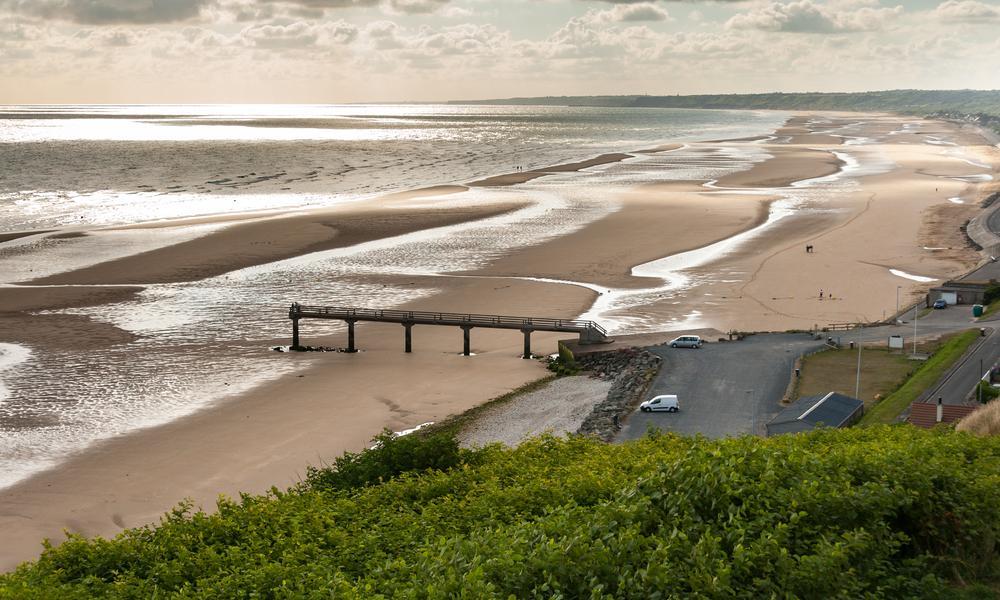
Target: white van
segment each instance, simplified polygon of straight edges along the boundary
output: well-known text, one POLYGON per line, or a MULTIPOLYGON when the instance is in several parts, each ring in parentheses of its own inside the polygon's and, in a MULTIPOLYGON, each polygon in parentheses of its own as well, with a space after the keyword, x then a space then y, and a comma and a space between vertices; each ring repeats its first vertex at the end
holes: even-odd
POLYGON ((669 342, 670 346, 673 348, 701 348, 703 341, 699 336, 693 335, 687 335, 685 336, 681 336, 669 342))
POLYGON ((675 412, 679 411, 679 403, 677 395, 660 395, 644 402, 640 405, 640 409, 644 412, 660 411, 675 412))

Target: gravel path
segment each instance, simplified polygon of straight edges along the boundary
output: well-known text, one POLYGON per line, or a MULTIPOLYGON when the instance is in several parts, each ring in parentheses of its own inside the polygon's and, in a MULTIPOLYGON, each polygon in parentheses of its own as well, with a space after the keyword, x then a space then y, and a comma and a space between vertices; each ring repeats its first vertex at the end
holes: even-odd
POLYGON ((577 430, 596 405, 605 399, 612 383, 584 376, 575 376, 556 379, 541 389, 519 396, 507 402, 486 409, 457 436, 463 447, 475 447, 497 442, 513 447, 525 438, 549 431, 555 435, 564 436, 577 430))

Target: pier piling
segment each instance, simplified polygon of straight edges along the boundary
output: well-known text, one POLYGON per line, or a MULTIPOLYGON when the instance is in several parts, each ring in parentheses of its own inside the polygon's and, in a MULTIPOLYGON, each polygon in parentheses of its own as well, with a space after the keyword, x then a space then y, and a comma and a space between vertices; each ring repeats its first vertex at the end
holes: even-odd
POLYGON ((459 326, 463 331, 463 355, 471 356, 471 328, 476 327, 497 329, 520 330, 523 335, 523 358, 531 359, 531 334, 538 331, 576 333, 583 344, 609 343, 614 341, 598 323, 587 320, 576 320, 552 318, 450 313, 380 309, 309 306, 292 303, 288 315, 292 322, 292 349, 300 349, 299 319, 306 318, 340 320, 348 324, 348 352, 356 352, 355 326, 358 321, 402 324, 404 328, 404 349, 406 353, 412 353, 412 326, 417 325, 459 326))
POLYGON ((463 356, 471 356, 471 336, 470 334, 472 327, 467 325, 462 325, 461 327, 463 331, 463 356))
POLYGON ((346 320, 348 327, 348 345, 347 352, 352 353, 357 352, 355 344, 355 320, 346 320))

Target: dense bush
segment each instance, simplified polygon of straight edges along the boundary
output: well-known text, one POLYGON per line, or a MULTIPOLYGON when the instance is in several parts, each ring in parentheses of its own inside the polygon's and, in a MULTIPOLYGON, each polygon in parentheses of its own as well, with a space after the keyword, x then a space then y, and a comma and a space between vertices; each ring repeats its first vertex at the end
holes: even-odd
POLYGON ((346 453, 328 467, 307 467, 303 489, 328 490, 343 490, 381 483, 404 473, 431 470, 444 470, 457 466, 463 462, 470 462, 475 455, 472 451, 462 450, 454 436, 442 433, 427 435, 413 435, 397 436, 389 430, 385 430, 375 438, 372 448, 359 453, 346 453))
POLYGON ((566 346, 560 342, 558 346, 558 354, 556 358, 549 360, 548 369, 560 376, 566 376, 575 375, 580 372, 580 367, 576 361, 574 353, 566 346))
POLYGON ((987 305, 991 304, 996 300, 1000 299, 1000 285, 991 285, 985 290, 984 294, 983 303, 987 305))
MULTIPOLYGON (((129 530, 114 541, 71 539, 10 575, 0 577, 0 598, 166 598, 380 598, 864 598, 954 597, 956 582, 994 582, 998 571, 997 537, 1000 523, 1000 439, 886 426, 851 430, 827 430, 763 440, 751 437, 718 441, 664 435, 613 447, 588 439, 534 438, 513 451, 491 446, 446 471, 410 472, 378 485, 366 474, 329 486, 335 491, 308 489, 221 502, 217 515, 191 514, 185 505, 166 517, 158 528, 129 530)), ((409 450, 424 452, 417 442, 409 450)))
POLYGON ((985 381, 980 381, 978 385, 978 389, 975 397, 985 403, 995 400, 1000 394, 1000 389, 995 388, 989 383, 985 381))

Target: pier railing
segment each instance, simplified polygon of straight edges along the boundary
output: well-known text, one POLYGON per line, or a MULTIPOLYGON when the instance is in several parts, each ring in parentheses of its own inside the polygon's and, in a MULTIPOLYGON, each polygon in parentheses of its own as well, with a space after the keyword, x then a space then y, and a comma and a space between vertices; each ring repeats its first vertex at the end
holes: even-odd
POLYGON ((469 332, 474 327, 520 330, 525 334, 524 357, 530 358, 530 334, 535 331, 578 333, 581 343, 606 343, 611 341, 605 328, 593 321, 555 318, 416 311, 346 307, 311 306, 293 303, 289 310, 289 317, 293 322, 293 348, 299 348, 298 319, 309 318, 344 320, 348 325, 349 352, 357 351, 354 344, 354 324, 359 321, 397 323, 405 327, 405 352, 411 352, 411 329, 413 325, 457 326, 463 329, 465 342, 463 354, 470 355, 469 332))

